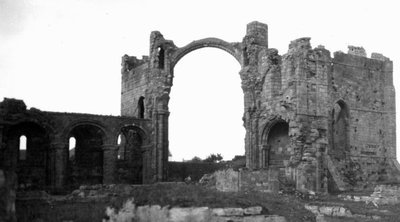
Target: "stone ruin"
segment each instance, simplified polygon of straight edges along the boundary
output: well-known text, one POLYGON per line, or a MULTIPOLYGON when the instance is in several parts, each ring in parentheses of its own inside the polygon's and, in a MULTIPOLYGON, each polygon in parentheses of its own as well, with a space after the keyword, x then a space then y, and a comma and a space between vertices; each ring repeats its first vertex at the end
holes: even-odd
MULTIPOLYGON (((286 54, 280 55, 277 50, 268 46, 268 25, 258 22, 250 22, 246 34, 241 42, 230 43, 217 38, 207 38, 194 41, 182 47, 178 47, 170 40, 165 39, 159 31, 153 31, 150 36, 150 54, 139 59, 125 54, 122 58, 122 69, 121 116, 110 116, 70 113, 47 112, 32 108, 28 110, 22 100, 6 99, 0 103, 0 193, 3 197, 0 206, 10 212, 14 209, 15 189, 37 189, 57 192, 83 184, 142 183, 152 183, 168 180, 168 141, 169 95, 173 84, 174 68, 181 58, 192 51, 206 47, 218 48, 231 54, 241 66, 239 72, 244 98, 244 113, 246 169, 241 171, 238 177, 250 180, 261 180, 259 184, 272 187, 291 186, 295 189, 323 193, 338 191, 369 189, 377 184, 396 182, 400 180, 399 165, 396 159, 395 92, 393 84, 393 62, 381 54, 373 52, 371 58, 367 58, 365 50, 361 47, 350 46, 348 53, 335 52, 332 58, 331 53, 322 46, 312 49, 309 38, 302 38, 291 41, 286 54), (21 136, 26 138, 26 150, 20 150, 21 136), (71 136, 76 140, 76 146, 70 151, 69 144, 71 136)), ((252 183, 242 181, 244 187, 252 183)))
POLYGON ((140 59, 125 55, 122 60, 122 93, 121 114, 125 116, 137 116, 152 120, 156 137, 152 156, 153 166, 149 171, 159 180, 165 180, 167 176, 166 168, 168 149, 168 103, 174 76, 174 68, 181 58, 192 51, 205 47, 213 47, 221 49, 232 55, 241 66, 240 75, 244 97, 244 109, 243 120, 246 131, 245 142, 246 167, 252 171, 257 170, 265 171, 266 183, 270 180, 293 185, 297 189, 318 192, 326 192, 338 190, 361 190, 379 183, 398 181, 400 175, 396 159, 395 94, 393 83, 393 62, 379 53, 372 53, 372 58, 367 58, 364 48, 349 46, 348 54, 336 52, 332 58, 330 52, 322 46, 313 49, 310 44, 310 38, 302 38, 292 41, 286 54, 280 56, 277 50, 268 47, 268 28, 266 24, 253 22, 247 25, 246 35, 241 42, 229 43, 217 38, 207 38, 194 41, 183 47, 178 47, 170 40, 166 40, 159 31, 152 32, 150 38, 150 55, 140 59))

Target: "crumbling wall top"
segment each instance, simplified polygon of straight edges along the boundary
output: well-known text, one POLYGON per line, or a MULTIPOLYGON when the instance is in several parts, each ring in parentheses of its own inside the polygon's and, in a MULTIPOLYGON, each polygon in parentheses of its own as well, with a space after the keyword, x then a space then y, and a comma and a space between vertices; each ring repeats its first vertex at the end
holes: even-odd
POLYGON ((348 46, 348 54, 353 55, 364 57, 368 57, 367 56, 365 49, 363 47, 351 46, 352 45, 348 46))
POLYGON ((245 39, 251 36, 253 38, 247 39, 247 42, 254 44, 262 45, 263 46, 268 47, 268 25, 257 21, 253 21, 247 25, 246 34, 246 35, 245 39))
POLYGON ((294 51, 301 50, 307 50, 311 49, 310 39, 312 39, 309 37, 305 37, 301 38, 291 41, 289 45, 289 53, 294 51))
POLYGON ((388 61, 391 60, 387 57, 386 57, 382 54, 373 52, 371 55, 371 59, 374 59, 382 61, 388 61))
POLYGON ((21 100, 10 98, 3 98, 5 99, 1 102, 0 103, 0 113, 18 113, 25 112, 27 107, 26 107, 25 103, 21 100))

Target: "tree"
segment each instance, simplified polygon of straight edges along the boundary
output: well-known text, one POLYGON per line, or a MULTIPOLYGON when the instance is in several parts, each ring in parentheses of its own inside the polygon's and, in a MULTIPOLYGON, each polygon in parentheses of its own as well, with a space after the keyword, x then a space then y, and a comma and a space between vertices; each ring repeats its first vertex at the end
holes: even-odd
POLYGON ((210 154, 205 160, 204 158, 204 162, 214 162, 212 163, 220 162, 223 158, 221 154, 217 153, 218 154, 210 154))
POLYGON ((197 162, 202 162, 202 159, 196 156, 192 158, 189 162, 194 162, 199 163, 197 162))

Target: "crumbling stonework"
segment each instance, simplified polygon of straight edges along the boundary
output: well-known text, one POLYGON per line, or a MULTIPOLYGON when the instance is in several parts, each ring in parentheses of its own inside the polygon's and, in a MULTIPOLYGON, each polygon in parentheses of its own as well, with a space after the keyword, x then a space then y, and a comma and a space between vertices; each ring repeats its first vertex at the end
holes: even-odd
POLYGON ((152 160, 148 171, 155 181, 161 181, 167 178, 169 95, 173 83, 174 67, 181 58, 192 51, 205 47, 213 47, 221 49, 232 55, 241 65, 240 75, 244 97, 244 110, 243 119, 246 132, 245 141, 246 167, 251 170, 264 170, 275 171, 280 184, 293 184, 297 189, 321 192, 354 189, 364 189, 385 181, 398 180, 400 175, 396 168, 395 117, 395 97, 393 83, 393 66, 391 61, 381 54, 373 53, 371 58, 367 58, 365 50, 361 47, 350 46, 348 54, 337 52, 331 58, 331 53, 322 46, 312 49, 309 38, 293 39, 286 54, 280 55, 277 50, 268 47, 268 28, 266 24, 253 22, 247 25, 246 35, 241 42, 230 43, 216 38, 208 38, 194 41, 183 47, 178 47, 170 40, 166 40, 159 31, 152 32, 150 38, 150 54, 140 59, 125 55, 122 60, 122 84, 121 115, 150 119, 154 130, 153 148, 145 158, 152 160))
POLYGON ((220 208, 198 207, 171 207, 173 208, 166 207, 162 207, 158 205, 135 206, 133 200, 128 200, 119 211, 109 207, 107 208, 106 212, 109 218, 108 220, 102 220, 105 222, 134 221, 142 222, 143 221, 162 222, 166 221, 171 222, 183 222, 187 221, 200 222, 209 222, 232 221, 244 222, 246 221, 269 222, 285 222, 287 221, 285 217, 277 215, 266 215, 262 214, 262 207, 258 206, 244 208, 220 208))
POLYGON ((142 154, 150 143, 149 138, 151 128, 150 121, 131 117, 121 117, 68 113, 46 112, 32 108, 27 110, 25 105, 21 100, 9 99, 5 98, 0 104, 0 133, 1 137, 0 158, 0 169, 5 172, 16 173, 18 177, 18 190, 44 190, 58 192, 76 188, 83 184, 105 184, 126 182, 133 183, 141 183, 146 179, 142 177, 143 165, 147 164, 142 158, 142 154), (124 171, 129 171, 134 175, 127 175, 121 179, 117 172, 124 171), (21 136, 26 136, 26 149, 21 150, 21 136), (76 141, 75 147, 69 150, 69 140, 72 136, 76 141), (118 144, 118 137, 122 137, 125 142, 118 144), (125 159, 118 158, 120 153, 124 153, 125 159))
POLYGON ((214 187, 218 190, 224 192, 236 192, 240 191, 247 192, 273 192, 277 193, 279 190, 278 171, 273 169, 267 170, 257 170, 251 171, 243 169, 236 171, 232 169, 226 169, 217 171, 207 177, 212 177, 212 179, 208 181, 207 180, 208 184, 202 184, 212 187, 216 186, 214 187))
POLYGON ((178 47, 170 40, 165 39, 159 31, 153 31, 150 36, 150 54, 139 59, 126 55, 122 56, 121 83, 121 117, 71 113, 46 112, 33 108, 28 110, 22 100, 6 99, 0 103, 0 170, 5 176, 0 176, 0 190, 8 199, 0 203, 0 213, 12 218, 15 190, 43 190, 59 192, 75 188, 83 184, 95 184, 128 183, 132 184, 149 183, 168 180, 168 126, 170 93, 174 77, 174 67, 186 54, 204 47, 213 47, 226 51, 235 58, 241 67, 239 71, 244 99, 243 124, 246 130, 245 142, 246 167, 238 176, 239 183, 248 190, 269 190, 278 191, 283 185, 303 191, 326 192, 341 190, 361 190, 373 187, 377 184, 400 181, 399 165, 396 160, 395 95, 393 83, 393 65, 389 58, 376 52, 368 59, 364 48, 351 46, 348 53, 335 52, 332 57, 330 52, 322 46, 312 49, 309 38, 300 38, 290 42, 288 51, 282 55, 268 45, 268 28, 266 24, 252 22, 247 25, 246 34, 241 42, 230 43, 216 38, 207 38, 191 42, 186 46, 178 47), (76 139, 75 147, 69 148, 70 138, 76 139), (26 138, 26 147, 22 147, 22 140, 26 138))

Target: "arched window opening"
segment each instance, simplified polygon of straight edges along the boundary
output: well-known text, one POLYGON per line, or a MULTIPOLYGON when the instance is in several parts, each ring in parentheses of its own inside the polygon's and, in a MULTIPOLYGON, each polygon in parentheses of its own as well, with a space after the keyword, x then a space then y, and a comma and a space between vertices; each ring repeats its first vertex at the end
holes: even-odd
POLYGON ((75 153, 76 141, 75 137, 70 137, 69 140, 69 159, 72 160, 75 158, 75 153))
POLYGON ((117 140, 118 147, 118 151, 117 158, 119 160, 125 160, 125 155, 126 151, 125 146, 126 142, 125 137, 122 133, 120 133, 117 140))
POLYGON ((337 102, 334 106, 332 110, 332 126, 331 130, 332 136, 332 151, 330 152, 333 152, 339 155, 343 155, 346 150, 347 150, 348 142, 348 114, 346 105, 342 102, 337 102))
POLYGON ((117 144, 120 145, 121 143, 121 139, 122 141, 121 136, 121 135, 120 133, 117 140, 117 144))
POLYGON ((164 69, 165 57, 165 53, 163 48, 161 47, 160 46, 157 50, 158 64, 158 68, 163 69, 164 69))
POLYGON ((27 137, 25 135, 21 135, 19 139, 19 160, 26 160, 27 158, 27 137))
POLYGON ((145 110, 144 103, 144 98, 142 95, 139 99, 138 104, 138 118, 139 118, 143 119, 144 117, 145 110))

